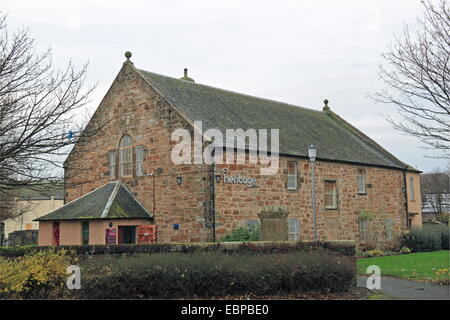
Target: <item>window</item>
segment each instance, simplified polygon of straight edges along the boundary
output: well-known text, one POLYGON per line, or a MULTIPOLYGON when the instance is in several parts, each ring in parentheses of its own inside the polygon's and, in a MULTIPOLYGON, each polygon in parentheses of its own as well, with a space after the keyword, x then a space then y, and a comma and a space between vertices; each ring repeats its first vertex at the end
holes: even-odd
POLYGON ((135 150, 136 152, 136 176, 142 176, 143 174, 143 166, 144 154, 144 150, 143 146, 137 146, 135 150))
POLYGON ((288 161, 288 179, 287 188, 290 190, 296 190, 297 188, 297 175, 298 177, 297 168, 297 162, 295 161, 288 161))
POLYGON ((258 220, 247 220, 246 223, 246 228, 248 229, 252 229, 254 228, 259 227, 260 223, 260 221, 258 220))
POLYGON ((110 174, 110 179, 115 179, 116 177, 116 153, 115 151, 111 151, 109 152, 110 174))
POLYGON ((364 243, 369 243, 370 241, 369 219, 361 219, 359 222, 359 231, 360 241, 364 243))
POLYGON ((337 186, 336 181, 325 181, 325 208, 328 209, 336 209, 337 207, 337 186))
POLYGON ((414 201, 415 200, 414 187, 414 178, 412 177, 410 177, 410 200, 414 201))
POLYGON ((123 136, 120 141, 119 146, 119 154, 120 176, 124 177, 133 175, 132 174, 132 146, 131 137, 129 136, 123 136))
POLYGON ((82 244, 84 245, 88 245, 89 243, 89 222, 82 222, 82 244))
POLYGON ((392 241, 393 239, 393 223, 392 219, 385 219, 385 223, 386 237, 386 241, 392 241))
POLYGON ((358 189, 358 193, 361 194, 365 194, 366 192, 366 183, 365 170, 359 168, 357 178, 358 189))
POLYGON ((297 219, 288 219, 288 239, 291 241, 298 241, 299 239, 299 220, 297 219))

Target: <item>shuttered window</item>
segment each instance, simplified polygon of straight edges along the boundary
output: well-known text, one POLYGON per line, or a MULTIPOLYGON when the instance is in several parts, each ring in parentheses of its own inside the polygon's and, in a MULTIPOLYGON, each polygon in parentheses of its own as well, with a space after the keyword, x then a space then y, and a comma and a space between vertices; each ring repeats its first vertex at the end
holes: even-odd
POLYGON ((135 150, 136 152, 136 176, 142 176, 143 174, 143 166, 144 154, 144 150, 143 146, 137 146, 135 150))
POLYGON ((109 154, 109 165, 110 175, 110 179, 115 179, 116 177, 116 169, 117 171, 116 164, 116 152, 114 151, 110 151, 109 154))

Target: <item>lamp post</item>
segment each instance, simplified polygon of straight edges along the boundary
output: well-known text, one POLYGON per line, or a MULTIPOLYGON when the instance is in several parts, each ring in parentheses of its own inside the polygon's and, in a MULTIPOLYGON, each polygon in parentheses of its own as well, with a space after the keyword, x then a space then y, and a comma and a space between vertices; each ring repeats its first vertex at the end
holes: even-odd
POLYGON ((316 211, 316 201, 315 172, 315 164, 316 154, 317 148, 313 145, 311 145, 308 149, 308 155, 311 162, 312 172, 312 188, 313 208, 313 213, 314 233, 314 241, 318 241, 317 234, 316 211))

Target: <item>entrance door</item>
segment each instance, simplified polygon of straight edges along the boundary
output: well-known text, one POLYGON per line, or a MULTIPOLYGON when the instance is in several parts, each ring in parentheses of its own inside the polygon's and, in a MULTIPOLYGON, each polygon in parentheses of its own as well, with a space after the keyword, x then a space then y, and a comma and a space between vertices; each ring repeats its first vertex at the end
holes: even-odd
POLYGON ((118 227, 119 235, 118 244, 132 244, 136 242, 135 240, 136 238, 136 227, 134 226, 120 226, 118 227))
POLYGON ((58 246, 60 245, 60 223, 58 222, 53 222, 53 226, 52 231, 53 231, 52 242, 53 245, 58 246))

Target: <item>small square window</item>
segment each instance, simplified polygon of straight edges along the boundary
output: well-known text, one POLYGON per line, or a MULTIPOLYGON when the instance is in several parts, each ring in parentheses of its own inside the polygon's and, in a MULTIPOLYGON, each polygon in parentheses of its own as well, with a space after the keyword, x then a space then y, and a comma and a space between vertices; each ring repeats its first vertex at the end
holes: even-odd
POLYGON ((246 223, 246 228, 248 229, 252 229, 254 228, 259 227, 260 223, 260 221, 258 220, 247 220, 246 223))

